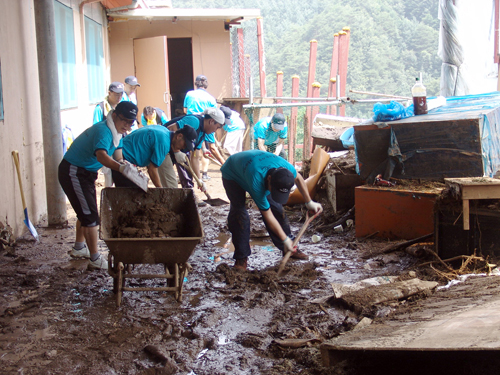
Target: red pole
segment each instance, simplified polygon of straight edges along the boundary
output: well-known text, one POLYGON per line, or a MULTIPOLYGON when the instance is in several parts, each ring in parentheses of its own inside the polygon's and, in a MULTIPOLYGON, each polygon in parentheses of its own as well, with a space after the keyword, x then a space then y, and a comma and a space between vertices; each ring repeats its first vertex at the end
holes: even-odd
MULTIPOLYGON (((290 123, 288 129, 288 160, 293 166, 295 162, 296 137, 297 129, 297 121, 298 107, 292 107, 291 110, 290 123)), ((293 74, 292 79, 292 97, 299 97, 299 76, 293 74)))
POLYGON ((231 85, 232 91, 231 96, 235 95, 234 94, 234 84, 235 80, 234 73, 233 53, 232 48, 232 44, 231 42, 229 46, 230 48, 230 54, 231 72, 231 85))
MULTIPOLYGON (((350 30, 348 27, 344 27, 342 31, 339 34, 339 65, 340 87, 340 95, 343 99, 346 95, 346 83, 348 62, 349 44, 350 34, 350 30)), ((340 106, 340 115, 345 117, 345 106, 340 106)))
MULTIPOLYGON (((279 71, 275 74, 277 74, 276 81, 276 96, 278 97, 282 97, 283 95, 283 72, 281 71, 279 71)), ((283 108, 277 108, 276 111, 276 113, 282 113, 283 115, 283 108)), ((277 104, 281 104, 282 102, 283 101, 278 99, 276 102, 277 104)))
MULTIPOLYGON (((316 61, 317 51, 317 41, 313 39, 313 40, 310 41, 310 46, 309 69, 308 73, 307 94, 307 98, 311 97, 312 93, 312 84, 315 80, 316 61)), ((306 107, 306 115, 310 121, 311 107, 306 107)))
POLYGON ((242 27, 237 29, 238 41, 238 51, 239 73, 240 97, 246 97, 246 80, 245 69, 244 46, 244 36, 242 27))
POLYGON ((258 49, 259 67, 260 85, 261 97, 263 98, 267 96, 266 87, 265 61, 264 52, 263 28, 263 21, 262 17, 257 17, 257 33, 258 49))
MULTIPOLYGON (((336 97, 336 78, 338 73, 339 61, 339 33, 334 34, 333 46, 331 66, 330 77, 328 89, 328 98, 336 97)), ((330 114, 335 115, 337 111, 337 106, 329 106, 327 112, 330 114)))
MULTIPOLYGON (((320 94, 321 83, 315 82, 312 85, 312 97, 315 98, 319 98, 320 94)), ((319 106, 315 106, 313 107, 312 108, 311 119, 310 123, 313 124, 314 120, 314 119, 319 112, 319 106)), ((310 138, 310 145, 311 155, 314 151, 314 145, 312 135, 312 124, 309 132, 310 138)))

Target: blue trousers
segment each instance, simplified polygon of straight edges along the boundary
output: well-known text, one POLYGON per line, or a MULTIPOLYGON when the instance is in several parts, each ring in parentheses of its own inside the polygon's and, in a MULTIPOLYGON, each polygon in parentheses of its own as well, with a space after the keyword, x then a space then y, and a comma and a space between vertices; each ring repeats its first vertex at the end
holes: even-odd
MULTIPOLYGON (((250 238, 250 220, 248 212, 245 205, 246 196, 246 192, 237 182, 222 178, 223 184, 226 194, 230 202, 230 211, 228 217, 228 228, 232 235, 232 241, 235 248, 234 259, 241 259, 246 258, 251 255, 250 238)), ((267 198, 270 204, 271 212, 287 235, 292 239, 289 222, 282 205, 274 201, 269 195, 267 198)), ((284 250, 283 242, 275 233, 271 231, 269 226, 263 216, 262 218, 274 245, 282 251, 284 250)))

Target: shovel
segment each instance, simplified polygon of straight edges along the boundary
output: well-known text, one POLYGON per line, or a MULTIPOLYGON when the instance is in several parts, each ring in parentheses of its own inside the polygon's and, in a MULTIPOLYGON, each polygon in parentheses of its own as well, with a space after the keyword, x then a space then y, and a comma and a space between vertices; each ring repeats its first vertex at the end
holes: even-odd
MULTIPOLYGON (((306 218, 306 220, 300 230, 298 234, 294 240, 292 247, 295 248, 297 245, 300 239, 309 225, 321 212, 322 211, 318 212, 312 216, 309 216, 309 211, 307 211, 306 218)), ((283 270, 288 260, 292 254, 294 252, 290 251, 284 255, 278 270, 277 276, 280 277, 283 270)))
POLYGON ((144 191, 147 192, 148 188, 148 184, 149 178, 139 171, 136 166, 129 163, 126 167, 123 172, 123 175, 135 184, 144 191))
POLYGON ((15 163, 17 172, 21 195, 22 202, 23 206, 25 219, 24 220, 25 225, 26 225, 33 236, 37 242, 39 241, 39 237, 37 232, 35 228, 29 219, 28 214, 27 208, 24 195, 22 184, 21 172, 20 169, 19 154, 17 150, 11 152, 15 163))
MULTIPOLYGON (((206 191, 204 192, 207 198, 208 199, 204 200, 206 203, 212 206, 220 206, 228 204, 228 202, 219 198, 212 199, 208 192, 206 191)), ((182 164, 185 166, 196 181, 199 187, 200 187, 204 184, 202 182, 194 172, 191 167, 190 162, 182 164)))

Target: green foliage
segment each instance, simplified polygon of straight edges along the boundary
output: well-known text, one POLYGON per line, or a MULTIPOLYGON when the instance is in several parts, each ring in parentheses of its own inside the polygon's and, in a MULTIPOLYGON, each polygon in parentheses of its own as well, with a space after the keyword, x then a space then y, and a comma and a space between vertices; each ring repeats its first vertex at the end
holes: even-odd
MULTIPOLYGON (((439 2, 435 0, 313 0, 305 1, 283 0, 203 0, 179 1, 173 0, 173 6, 180 7, 260 8, 264 21, 264 29, 268 96, 275 95, 276 79, 276 72, 280 70, 284 72, 284 96, 291 96, 291 76, 295 74, 300 77, 300 96, 306 96, 310 41, 314 38, 318 43, 318 48, 315 80, 322 84, 321 97, 327 95, 333 46, 333 35, 346 26, 350 27, 350 43, 346 94, 352 98, 365 99, 364 95, 350 94, 348 89, 406 96, 411 96, 410 91, 416 77, 422 72, 428 96, 438 95, 441 62, 437 54, 439 33, 438 6, 439 2)), ((363 105, 347 106, 346 115, 356 117, 371 117, 373 105, 363 105)))

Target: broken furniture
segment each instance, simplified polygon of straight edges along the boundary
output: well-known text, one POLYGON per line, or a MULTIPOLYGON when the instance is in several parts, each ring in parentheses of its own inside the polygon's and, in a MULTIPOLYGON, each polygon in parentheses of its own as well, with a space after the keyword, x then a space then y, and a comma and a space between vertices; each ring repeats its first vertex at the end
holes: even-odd
POLYGON ((123 291, 160 291, 172 293, 178 302, 182 301, 182 292, 183 282, 190 267, 187 262, 203 235, 201 220, 197 208, 193 189, 150 188, 147 193, 135 188, 104 188, 101 193, 100 217, 101 215, 100 238, 104 240, 109 250, 109 273, 113 278, 113 289, 116 294, 116 304, 120 307, 123 291), (182 214, 175 217, 184 217, 184 223, 180 227, 177 237, 123 238, 113 237, 114 229, 118 224, 122 216, 136 216, 143 215, 147 208, 160 205, 176 214, 182 214), (137 287, 125 286, 126 279, 162 279, 167 280, 167 286, 161 287, 137 287), (165 273, 151 274, 140 274, 132 272, 132 266, 138 264, 163 264, 165 273))
POLYGON ((325 146, 331 151, 337 151, 344 150, 345 148, 340 138, 344 131, 359 123, 362 120, 355 118, 347 117, 323 114, 317 114, 313 121, 312 135, 313 141, 313 151, 316 146, 325 146))

